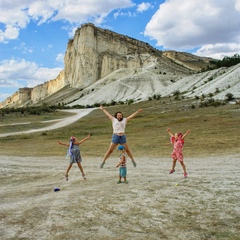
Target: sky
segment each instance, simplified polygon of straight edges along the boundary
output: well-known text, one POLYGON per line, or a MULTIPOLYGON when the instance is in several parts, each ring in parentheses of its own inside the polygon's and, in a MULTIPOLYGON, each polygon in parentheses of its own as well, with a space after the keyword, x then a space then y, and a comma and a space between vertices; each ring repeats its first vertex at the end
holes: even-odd
POLYGON ((107 29, 143 41, 160 50, 173 50, 192 53, 199 56, 210 57, 217 59, 221 59, 226 56, 232 56, 236 53, 240 54, 240 0, 148 0, 144 1, 138 0, 20 0, 0 0, 0 102, 15 93, 19 88, 34 87, 45 82, 56 78, 64 66, 64 57, 68 41, 73 38, 76 29, 89 22, 100 28, 107 29))

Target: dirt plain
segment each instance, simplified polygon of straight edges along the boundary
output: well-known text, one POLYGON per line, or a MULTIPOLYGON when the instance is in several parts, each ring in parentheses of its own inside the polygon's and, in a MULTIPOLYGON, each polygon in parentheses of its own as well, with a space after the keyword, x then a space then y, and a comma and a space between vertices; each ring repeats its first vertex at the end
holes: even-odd
MULTIPOLYGON (((137 165, 135 169, 128 160, 128 184, 117 184, 118 176, 118 170, 116 166, 118 159, 117 151, 113 152, 102 170, 99 166, 102 160, 103 154, 109 143, 109 137, 105 142, 106 135, 100 135, 94 134, 81 148, 83 160, 83 166, 88 179, 84 181, 76 165, 70 171, 69 180, 65 181, 64 174, 69 162, 65 157, 65 149, 61 147, 50 153, 60 136, 64 139, 69 136, 69 128, 64 128, 60 131, 48 132, 46 136, 41 134, 42 129, 38 129, 36 135, 27 134, 22 137, 14 134, 14 127, 9 135, 7 131, 7 125, 3 126, 0 154, 0 197, 1 201, 0 214, 0 239, 6 240, 27 239, 42 239, 119 240, 127 239, 140 240, 146 239, 153 240, 240 240, 240 193, 239 189, 240 175, 240 162, 238 125, 239 113, 238 108, 232 110, 228 106, 226 114, 220 109, 216 119, 212 114, 202 112, 199 116, 204 115, 204 119, 191 120, 191 112, 188 112, 188 120, 183 127, 179 121, 186 120, 178 115, 175 125, 175 118, 161 115, 161 134, 156 136, 156 131, 160 132, 156 126, 151 130, 151 123, 157 120, 150 116, 149 108, 145 108, 147 113, 142 120, 136 119, 135 123, 137 128, 144 126, 140 133, 133 129, 133 137, 130 133, 134 125, 128 127, 128 139, 131 144, 137 165), (183 178, 183 171, 177 163, 176 172, 170 175, 171 161, 170 154, 172 147, 165 131, 168 125, 184 129, 189 126, 192 132, 188 139, 184 151, 185 161, 188 173, 188 178, 183 178), (148 139, 154 147, 147 142, 134 144, 134 139, 139 139, 144 134, 148 134, 148 139), (157 154, 148 156, 149 151, 155 150, 157 154), (42 151, 46 151, 45 156, 39 155, 42 151), (151 122, 145 122, 146 117, 150 118, 151 122), (61 188, 56 193, 53 188, 61 188), (205 139, 206 144, 201 140, 201 136, 205 139), (208 147, 211 151, 204 151, 208 147), (198 128, 201 123, 201 132, 198 128)), ((89 117, 74 124, 80 129, 84 127, 88 129, 97 126, 97 133, 104 130, 105 115, 102 121, 98 112, 92 111, 89 117)), ((69 125, 76 118, 71 116, 51 125, 56 127, 69 125)), ((32 132, 31 125, 26 130, 32 132)), ((87 132, 83 132, 80 136, 86 136, 87 132)))
POLYGON ((1 199, 0 222, 1 239, 119 239, 161 239, 165 240, 184 239, 209 239, 213 240, 226 239, 236 240, 240 238, 240 207, 239 203, 240 195, 239 187, 240 177, 240 154, 229 156, 213 156, 201 158, 186 158, 185 160, 189 176, 184 180, 180 164, 177 165, 175 173, 170 175, 171 158, 152 158, 144 157, 137 159, 136 169, 128 160, 128 184, 117 184, 119 170, 115 167, 118 153, 114 152, 107 162, 103 169, 100 169, 101 158, 88 158, 83 156, 83 165, 88 179, 84 181, 76 165, 70 171, 69 180, 65 181, 64 174, 69 161, 63 157, 30 157, 0 156, 1 174, 1 188, 0 195, 1 199), (53 192, 56 187, 61 189, 57 192, 53 192))

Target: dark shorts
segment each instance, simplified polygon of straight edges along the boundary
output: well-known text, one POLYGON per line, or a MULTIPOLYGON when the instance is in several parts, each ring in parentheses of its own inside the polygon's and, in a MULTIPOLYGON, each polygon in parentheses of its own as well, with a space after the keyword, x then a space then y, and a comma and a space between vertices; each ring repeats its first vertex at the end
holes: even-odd
POLYGON ((113 134, 112 137, 112 143, 117 144, 125 144, 126 142, 126 135, 119 136, 115 134, 113 134))

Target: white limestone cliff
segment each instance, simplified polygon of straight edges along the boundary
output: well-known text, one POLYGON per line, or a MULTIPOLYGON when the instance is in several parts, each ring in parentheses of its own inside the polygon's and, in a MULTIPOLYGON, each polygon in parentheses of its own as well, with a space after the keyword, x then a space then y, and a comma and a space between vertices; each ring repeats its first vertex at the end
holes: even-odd
MULTIPOLYGON (((163 52, 156 49, 144 42, 107 30, 96 27, 92 23, 87 23, 77 29, 73 39, 69 40, 66 51, 64 61, 64 70, 60 72, 57 78, 39 85, 31 89, 27 88, 20 89, 10 97, 0 104, 0 107, 15 107, 40 104, 46 100, 49 104, 56 104, 60 102, 66 104, 80 98, 93 88, 95 84, 118 71, 124 72, 128 73, 120 78, 125 78, 129 85, 139 81, 138 87, 142 81, 146 81, 157 78, 154 84, 156 86, 157 82, 166 81, 177 81, 182 78, 190 75, 210 65, 210 59, 198 57, 190 54, 173 51, 169 51, 163 52), (56 96, 61 90, 68 88, 70 92, 75 94, 65 93, 60 93, 59 97, 56 96), (146 72, 138 79, 140 72, 146 72), (55 96, 55 101, 51 96, 55 96)), ((111 81, 119 80, 115 74, 111 81)), ((153 94, 151 91, 147 91, 143 95, 153 94)), ((143 91, 136 88, 135 92, 143 91)), ((116 100, 114 96, 112 100, 116 100)))

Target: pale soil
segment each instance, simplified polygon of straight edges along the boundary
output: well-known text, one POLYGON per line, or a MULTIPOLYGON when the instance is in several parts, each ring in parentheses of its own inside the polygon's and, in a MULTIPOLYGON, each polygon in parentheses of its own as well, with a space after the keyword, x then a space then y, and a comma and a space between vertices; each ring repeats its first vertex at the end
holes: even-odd
MULTIPOLYGON (((189 175, 187 179, 183 179, 183 173, 179 163, 176 172, 170 175, 171 159, 162 158, 156 159, 145 157, 137 160, 138 165, 135 169, 128 161, 128 178, 129 184, 117 184, 119 170, 114 167, 119 159, 115 151, 102 169, 98 168, 102 158, 91 158, 83 156, 83 165, 88 178, 84 181, 76 165, 70 170, 69 181, 65 181, 64 176, 68 163, 68 159, 53 157, 49 158, 0 156, 1 181, 0 196, 1 201, 0 216, 0 229, 1 239, 82 239, 107 239, 111 240, 134 239, 150 239, 176 240, 187 239, 198 240, 207 239, 216 240, 221 239, 234 240, 239 239, 240 225, 240 206, 239 202, 240 196, 239 186, 240 178, 240 154, 228 156, 214 156, 191 159, 186 157, 186 163, 189 175), (60 192, 53 192, 56 187, 60 188, 60 192)), ((76 116, 60 120, 51 126, 55 128, 69 124, 77 120, 89 111, 76 110, 76 116)))
POLYGON ((119 170, 114 167, 119 159, 115 151, 108 160, 103 169, 99 168, 102 158, 89 158, 83 156, 83 165, 88 179, 84 181, 75 163, 69 174, 69 181, 65 181, 64 176, 68 161, 65 157, 59 158, 41 158, 0 156, 1 182, 0 197, 1 201, 0 216, 0 227, 1 239, 99 239, 138 239, 152 239, 175 240, 186 239, 195 240, 210 239, 214 240, 223 239, 240 239, 240 206, 239 202, 240 196, 240 154, 229 156, 211 156, 203 159, 199 158, 185 160, 189 176, 184 180, 181 166, 177 163, 176 172, 170 175, 171 159, 165 158, 154 159, 146 157, 136 160, 138 165, 135 169, 128 160, 128 184, 117 184, 119 170), (61 188, 60 192, 54 192, 55 187, 61 188))

